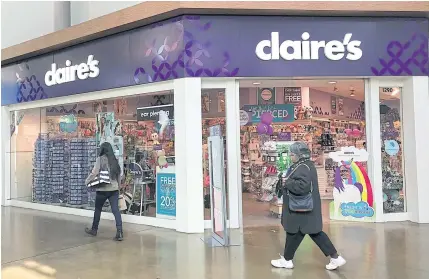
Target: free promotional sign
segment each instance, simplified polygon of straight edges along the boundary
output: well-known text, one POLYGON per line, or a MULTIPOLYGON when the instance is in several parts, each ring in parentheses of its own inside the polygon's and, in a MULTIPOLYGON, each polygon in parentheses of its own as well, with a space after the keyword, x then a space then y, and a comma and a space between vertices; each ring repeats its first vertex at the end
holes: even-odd
POLYGON ((167 218, 174 219, 176 216, 176 176, 174 172, 174 167, 168 167, 165 171, 158 168, 156 176, 156 212, 157 216, 161 215, 167 218))
POLYGON ((261 116, 264 112, 270 112, 273 116, 273 122, 294 122, 294 104, 278 104, 276 105, 246 105, 242 108, 251 114, 251 123, 259 123, 261 116))
POLYGON ((171 103, 170 105, 166 105, 154 106, 149 107, 137 108, 137 121, 158 121, 159 119, 159 113, 160 111, 164 111, 166 112, 169 119, 174 119, 174 107, 171 103))
POLYGON ((301 105, 302 99, 301 91, 301 87, 285 87, 284 90, 284 102, 288 104, 290 104, 301 105))

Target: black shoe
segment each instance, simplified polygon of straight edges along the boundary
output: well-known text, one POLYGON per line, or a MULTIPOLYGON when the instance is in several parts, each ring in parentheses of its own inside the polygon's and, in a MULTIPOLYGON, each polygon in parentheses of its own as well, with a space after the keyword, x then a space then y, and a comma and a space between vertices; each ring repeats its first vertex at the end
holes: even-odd
POLYGON ((85 227, 85 232, 90 235, 93 236, 97 236, 97 230, 86 228, 85 227))
POLYGON ((117 229, 117 232, 115 237, 114 240, 118 241, 122 241, 123 239, 123 233, 122 229, 117 229))

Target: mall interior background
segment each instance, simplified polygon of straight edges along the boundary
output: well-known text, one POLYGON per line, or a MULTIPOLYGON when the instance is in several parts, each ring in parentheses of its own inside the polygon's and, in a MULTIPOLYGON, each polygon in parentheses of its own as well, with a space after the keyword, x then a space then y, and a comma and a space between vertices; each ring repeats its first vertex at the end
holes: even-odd
MULTIPOLYGON (((178 187, 173 189, 165 184, 162 192, 169 195, 168 204, 173 208, 177 189, 178 207, 183 219, 170 223, 169 227, 194 227, 186 231, 201 232, 208 217, 207 174, 207 152, 205 146, 209 126, 221 124, 224 128, 227 161, 225 165, 230 197, 240 192, 239 198, 230 200, 231 217, 238 228, 241 207, 245 217, 252 217, 253 210, 258 220, 278 221, 271 217, 276 168, 280 157, 275 146, 265 145, 271 134, 286 141, 303 140, 311 144, 314 159, 319 166, 322 196, 328 200, 333 198, 332 172, 327 165, 326 151, 336 151, 343 144, 359 149, 367 143, 373 166, 368 168, 364 160, 355 163, 359 176, 334 171, 335 188, 353 189, 353 202, 361 199, 367 204, 354 206, 354 214, 364 211, 370 222, 375 210, 379 222, 392 212, 407 212, 399 220, 422 220, 428 217, 420 213, 426 204, 422 201, 424 169, 417 156, 426 152, 421 143, 427 132, 420 123, 428 102, 427 89, 427 18, 320 17, 252 16, 183 15, 178 17, 42 55, 21 63, 11 62, 2 69, 2 97, 2 130, 11 135, 11 144, 4 147, 2 172, 6 174, 3 187, 7 204, 64 212, 64 208, 91 208, 91 198, 82 182, 96 155, 97 130, 111 138, 118 150, 118 158, 126 165, 142 159, 151 170, 172 171, 164 176, 177 175, 178 187), (138 105, 151 110, 160 105, 170 105, 173 101, 174 121, 165 121, 163 131, 174 131, 174 136, 161 133, 161 119, 139 119, 138 105), (96 75, 82 73, 77 80, 62 80, 61 71, 80 67, 96 60, 100 64, 96 75), (406 66, 398 67, 399 62, 393 58, 391 49, 397 47, 393 40, 408 47, 400 59, 408 61, 406 66), (311 44, 326 47, 314 51, 308 61, 300 48, 311 44), (249 112, 262 112, 268 106, 278 113, 267 118, 249 116, 249 112), (360 47, 357 56, 345 55, 349 50, 342 45, 343 41, 360 47), (402 153, 403 146, 408 167, 404 173, 402 153), (293 54, 288 52, 290 39, 294 39, 293 54), (132 142, 136 131, 143 142, 132 142), (272 32, 279 26, 295 26, 276 32, 272 32), (46 82, 55 73, 58 83, 46 82), (342 53, 335 53, 333 45, 342 47, 342 53), (405 177, 412 187, 405 187, 401 177, 405 177), (402 113, 407 133, 402 134, 402 113), (321 76, 342 78, 313 80, 321 76), (365 82, 351 77, 369 77, 365 82), (139 144, 148 149, 140 154, 139 144), (135 126, 134 132, 126 129, 128 125, 135 126), (308 78, 291 80, 295 76, 308 78), (68 152, 45 151, 49 149, 68 152), (383 149, 388 142, 389 150, 383 149), (173 94, 173 99, 164 96, 173 94)), ((149 177, 137 177, 140 181, 127 189, 132 194, 128 204, 133 205, 136 196, 140 204, 130 215, 140 214, 150 216, 161 207, 159 202, 153 203, 155 181, 149 177)), ((138 218, 131 218, 145 224, 149 218, 138 218)), ((85 210, 78 213, 88 217, 91 211, 85 210)), ((132 175, 141 175, 135 169, 129 168, 132 175)), ((352 167, 350 159, 343 168, 352 167)))

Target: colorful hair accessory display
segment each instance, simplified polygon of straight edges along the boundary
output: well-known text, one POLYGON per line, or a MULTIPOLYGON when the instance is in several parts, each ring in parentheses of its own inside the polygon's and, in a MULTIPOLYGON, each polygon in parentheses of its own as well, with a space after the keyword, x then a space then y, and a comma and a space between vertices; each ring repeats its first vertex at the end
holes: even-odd
POLYGON ((344 131, 348 136, 355 137, 360 137, 362 133, 360 130, 356 129, 345 129, 344 131))

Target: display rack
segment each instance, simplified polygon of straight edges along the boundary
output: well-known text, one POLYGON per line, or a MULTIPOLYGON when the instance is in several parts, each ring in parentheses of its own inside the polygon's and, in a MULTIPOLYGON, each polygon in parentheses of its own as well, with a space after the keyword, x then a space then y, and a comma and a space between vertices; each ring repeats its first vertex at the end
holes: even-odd
POLYGON ((263 174, 267 164, 262 157, 270 155, 263 151, 263 142, 267 140, 266 137, 270 140, 277 141, 281 140, 281 136, 288 134, 291 141, 302 141, 306 142, 312 152, 311 157, 315 164, 317 169, 319 182, 319 190, 320 194, 323 199, 333 199, 332 195, 334 184, 334 169, 328 156, 329 152, 338 151, 341 147, 348 146, 355 146, 363 149, 365 140, 365 126, 363 122, 352 120, 342 120, 326 118, 318 118, 314 117, 310 119, 295 120, 294 122, 276 123, 272 125, 274 132, 272 136, 260 135, 256 132, 256 125, 242 126, 241 131, 242 180, 243 187, 243 191, 249 191, 259 197, 261 197, 263 191, 261 190, 263 174), (356 134, 345 132, 349 130, 357 130, 362 132, 356 134), (247 171, 250 167, 250 180, 247 171))
POLYGON ((150 205, 156 204, 155 197, 156 196, 155 189, 155 171, 151 166, 154 159, 152 158, 154 150, 152 145, 145 145, 143 146, 136 146, 130 155, 128 164, 129 168, 128 174, 131 180, 131 194, 128 196, 126 213, 134 215, 135 214, 143 215, 148 209, 150 205))
POLYGON ((135 209, 139 207, 138 213, 140 216, 147 210, 150 205, 156 204, 154 197, 156 194, 150 191, 151 185, 155 190, 155 181, 154 179, 155 175, 153 170, 142 170, 142 177, 134 179, 132 195, 131 201, 128 206, 127 213, 135 214, 135 209), (146 192, 149 188, 149 194, 146 192), (139 201, 138 203, 135 201, 139 201), (137 198, 140 197, 140 199, 137 198))
POLYGON ((80 207, 86 207, 93 204, 91 194, 88 190, 85 181, 87 174, 91 171, 96 159, 96 144, 94 138, 58 138, 50 139, 47 134, 41 134, 36 141, 33 159, 33 202, 37 202, 55 204, 61 204, 80 207))

